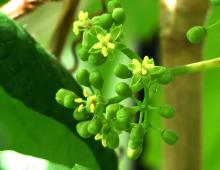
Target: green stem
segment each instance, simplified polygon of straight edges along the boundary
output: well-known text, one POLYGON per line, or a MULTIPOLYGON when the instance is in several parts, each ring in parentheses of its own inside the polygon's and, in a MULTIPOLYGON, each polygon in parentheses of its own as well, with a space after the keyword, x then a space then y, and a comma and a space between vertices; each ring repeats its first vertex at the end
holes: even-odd
POLYGON ((194 63, 181 66, 171 68, 167 68, 175 75, 177 75, 192 74, 190 73, 205 71, 211 69, 220 68, 220 57, 217 58, 194 63))
POLYGON ((206 30, 210 30, 214 28, 220 24, 220 20, 219 20, 214 23, 204 28, 206 28, 206 30))

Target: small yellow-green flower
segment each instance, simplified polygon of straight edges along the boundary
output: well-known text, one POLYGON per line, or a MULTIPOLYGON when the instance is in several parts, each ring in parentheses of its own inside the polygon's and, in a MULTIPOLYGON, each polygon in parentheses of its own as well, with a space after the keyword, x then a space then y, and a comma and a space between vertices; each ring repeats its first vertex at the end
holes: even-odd
POLYGON ((142 64, 139 60, 135 59, 132 60, 132 66, 133 74, 143 75, 147 75, 149 71, 155 67, 154 62, 153 64, 152 60, 150 60, 148 56, 145 56, 142 62, 142 64))
POLYGON ((99 134, 96 134, 94 138, 96 139, 94 140, 101 140, 101 142, 103 146, 103 147, 107 147, 107 143, 106 139, 102 134, 98 133, 99 134))
POLYGON ((111 43, 111 35, 112 34, 108 33, 105 35, 98 34, 97 37, 97 38, 99 41, 98 43, 94 44, 92 48, 96 50, 100 50, 103 56, 106 57, 108 56, 111 51, 111 50, 115 49, 115 45, 112 41, 111 43))
POLYGON ((78 108, 78 112, 82 112, 83 110, 86 106, 86 102, 89 102, 90 103, 89 108, 90 112, 93 113, 95 112, 96 99, 96 95, 89 96, 89 95, 88 91, 84 89, 83 92, 84 97, 88 98, 85 100, 84 100, 81 98, 77 98, 73 101, 76 103, 80 104, 78 108))
POLYGON ((73 33, 74 31, 75 35, 78 35, 81 29, 83 29, 89 27, 90 23, 90 20, 88 16, 88 12, 80 11, 78 18, 78 20, 73 23, 73 33))

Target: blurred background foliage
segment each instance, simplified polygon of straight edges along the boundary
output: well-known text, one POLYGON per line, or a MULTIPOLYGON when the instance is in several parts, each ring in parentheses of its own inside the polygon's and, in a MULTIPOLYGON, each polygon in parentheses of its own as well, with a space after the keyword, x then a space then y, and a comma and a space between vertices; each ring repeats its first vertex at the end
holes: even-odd
MULTIPOLYGON (((160 63, 159 46, 158 38, 159 36, 159 0, 140 0, 136 1, 130 0, 121 0, 121 1, 126 12, 127 19, 124 26, 124 39, 131 47, 139 52, 142 56, 147 55, 154 57, 158 64, 160 63)), ((220 69, 216 69, 203 73, 203 89, 202 87, 203 101, 202 105, 203 113, 203 124, 202 128, 203 152, 203 166, 204 170, 215 170, 220 169, 220 153, 218 149, 218 143, 220 139, 220 124, 218 123, 220 118, 220 104, 219 106, 220 96, 219 90, 220 84, 220 69)), ((62 2, 51 2, 43 5, 33 12, 16 20, 27 29, 43 46, 48 47, 49 41, 56 24, 59 15, 62 8, 62 2)), ((120 169, 128 169, 132 166, 138 169, 155 170, 160 169, 161 157, 161 141, 159 135, 151 131, 146 137, 145 145, 145 149, 140 159, 135 162, 131 162, 125 158, 122 159, 120 169)), ((203 59, 212 59, 220 56, 220 49, 217 44, 220 44, 220 26, 219 26, 209 32, 207 38, 204 43, 204 52, 203 59)), ((0 110, 0 118, 7 112, 16 112, 6 108, 15 105, 21 105, 17 111, 19 114, 19 109, 25 109, 24 115, 26 110, 35 116, 39 116, 35 112, 16 102, 11 99, 1 90, 0 100, 0 104, 6 106, 0 110), (7 100, 12 100, 12 104, 10 101, 6 103, 7 100)), ((71 45, 72 42, 75 38, 71 31, 62 54, 62 62, 66 68, 71 68, 75 61, 72 56, 71 45)), ((94 13, 100 9, 100 4, 98 0, 81 0, 80 6, 78 7, 78 11, 82 9, 94 13)), ((109 70, 113 70, 113 65, 108 62, 100 68, 107 82, 118 81, 109 70)), ((211 24, 220 18, 220 7, 214 7, 209 10, 205 24, 211 24)), ((105 95, 111 95, 114 93, 111 85, 105 83, 105 95)), ((155 103, 162 103, 162 88, 158 93, 158 97, 155 99, 155 103)), ((69 164, 64 156, 62 161, 54 157, 53 161, 67 165, 69 164)), ((126 62, 123 56, 118 55, 115 63, 126 62)), ((91 67, 83 62, 80 62, 79 67, 91 67)), ((88 155, 91 152, 82 144, 88 155)), ((161 124, 161 121, 156 119, 154 123, 161 124)), ((42 117, 40 123, 43 123, 46 117, 42 117)), ((77 161, 81 162, 83 158, 77 158, 77 161)), ((65 134, 69 133, 67 129, 64 128, 65 134)), ((14 133, 8 129, 9 131, 7 135, 14 133)), ((13 143, 14 146, 9 148, 17 147, 16 143, 13 143)), ((92 164, 91 162, 87 162, 86 165, 92 164)), ((53 133, 51 133, 51 141, 52 139, 53 133)), ((97 166, 94 162, 93 167, 97 166)), ((1 123, 0 127, 5 125, 1 123)), ((62 148, 59 148, 62 154, 62 148)), ((50 122, 54 124, 58 122, 50 122)), ((2 127, 0 130, 5 130, 2 127)), ((77 141, 80 140, 77 136, 77 141)), ((60 130, 61 133, 63 126, 60 130)), ((74 155, 70 157, 74 158, 74 155)), ((126 139, 126 134, 124 138, 126 139)), ((87 157, 92 158, 92 156, 87 157)))

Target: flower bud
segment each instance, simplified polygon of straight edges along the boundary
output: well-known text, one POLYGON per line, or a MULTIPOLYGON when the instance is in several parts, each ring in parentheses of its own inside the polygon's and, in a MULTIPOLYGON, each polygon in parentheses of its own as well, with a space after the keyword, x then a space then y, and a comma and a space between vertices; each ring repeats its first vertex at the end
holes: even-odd
POLYGON ((130 78, 132 76, 132 72, 127 68, 128 67, 123 64, 118 64, 114 69, 114 74, 118 77, 124 79, 130 78))
POLYGON ((172 131, 168 130, 164 129, 166 130, 164 130, 161 132, 161 136, 166 143, 170 145, 173 145, 177 143, 178 139, 178 137, 176 133, 172 131))
POLYGON ((92 135, 88 132, 87 128, 88 130, 88 126, 89 122, 88 121, 85 121, 81 122, 76 125, 76 129, 79 135, 84 138, 88 138, 92 135))
POLYGON ((64 107, 69 108, 71 109, 76 107, 76 102, 75 104, 74 100, 76 97, 74 94, 70 94, 66 96, 65 95, 63 103, 64 107))
POLYGON ((111 126, 107 123, 105 124, 104 124, 101 131, 102 131, 102 133, 104 136, 108 134, 111 130, 111 126))
POLYGON ((207 32, 205 28, 201 26, 195 26, 193 27, 187 31, 187 38, 192 44, 196 44, 200 42, 205 38, 206 34, 206 32, 207 32))
POLYGON ((111 15, 107 13, 103 13, 105 14, 100 15, 97 21, 96 21, 98 25, 99 25, 103 28, 105 29, 109 29, 112 25, 113 24, 113 20, 111 15))
POLYGON ((61 88, 61 89, 58 90, 56 94, 56 97, 55 98, 58 103, 62 105, 64 105, 64 98, 69 95, 73 96, 74 99, 77 98, 76 94, 73 92, 69 90, 61 88))
POLYGON ((78 110, 78 108, 76 108, 73 113, 73 118, 78 121, 80 121, 85 120, 89 118, 89 113, 84 109, 81 111, 78 110))
POLYGON ((121 82, 119 83, 115 86, 115 90, 118 95, 124 98, 130 97, 132 94, 132 92, 128 84, 124 83, 125 82, 121 82))
POLYGON ((112 0, 108 2, 107 7, 107 11, 110 13, 112 13, 115 8, 117 8, 121 7, 121 5, 119 1, 117 0, 112 0))
POLYGON ((117 103, 113 104, 111 104, 106 107, 106 118, 109 119, 113 119, 116 115, 117 111, 120 109, 120 105, 117 103))
POLYGON ((112 17, 117 25, 122 24, 123 24, 123 23, 125 20, 125 13, 123 8, 115 8, 112 13, 112 17))
POLYGON ((91 85, 98 89, 102 89, 104 82, 104 81, 101 75, 98 71, 94 71, 90 74, 89 78, 89 82, 90 80, 91 85))
POLYGON ((81 70, 77 71, 76 76, 77 81, 82 85, 89 87, 90 86, 89 77, 89 72, 85 69, 79 69, 81 70))
POLYGON ((143 125, 139 124, 136 124, 132 129, 130 133, 130 136, 128 144, 129 147, 134 149, 139 147, 139 146, 143 144, 143 140, 145 132, 143 125))
POLYGON ((163 71, 165 72, 161 74, 158 78, 158 82, 162 84, 166 84, 170 83, 173 79, 173 75, 171 71, 167 70, 165 71, 163 71))
POLYGON ((96 53, 98 54, 90 54, 88 60, 89 63, 93 65, 97 66, 101 65, 105 63, 106 59, 101 53, 96 53))
POLYGON ((172 118, 174 116, 175 110, 172 106, 163 106, 159 107, 159 110, 158 111, 161 116, 165 118, 172 118))
POLYGON ((77 56, 83 61, 87 61, 89 56, 88 49, 85 47, 81 46, 81 47, 77 49, 77 56))
POLYGON ((111 149, 114 149, 118 147, 119 143, 119 136, 117 132, 113 131, 111 131, 108 135, 107 133, 106 139, 107 147, 111 149))
POLYGON ((130 159, 134 160, 138 158, 142 152, 142 146, 138 146, 140 147, 134 149, 129 147, 127 149, 127 155, 130 159))
POLYGON ((101 119, 95 118, 89 122, 88 128, 88 132, 94 135, 95 135, 101 130, 102 126, 102 122, 99 120, 101 119))
POLYGON ((117 124, 117 129, 122 130, 127 130, 129 128, 130 124, 131 117, 131 113, 129 109, 130 108, 123 107, 125 108, 120 109, 116 114, 117 124))

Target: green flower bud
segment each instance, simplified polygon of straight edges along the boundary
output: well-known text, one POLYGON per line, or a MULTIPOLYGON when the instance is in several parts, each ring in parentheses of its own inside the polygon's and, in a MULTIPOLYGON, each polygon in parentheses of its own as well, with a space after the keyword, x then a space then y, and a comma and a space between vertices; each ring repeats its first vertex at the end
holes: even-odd
POLYGON ((119 144, 119 136, 117 132, 112 131, 106 136, 106 140, 107 146, 108 148, 113 149, 117 148, 119 144))
POLYGON ((88 60, 89 63, 93 65, 97 66, 101 65, 105 63, 106 59, 101 53, 96 53, 98 54, 90 54, 88 60))
POLYGON ((138 158, 142 152, 142 146, 138 146, 140 147, 134 149, 129 147, 127 149, 127 155, 130 159, 134 160, 138 158))
POLYGON ((89 87, 90 86, 89 77, 89 72, 85 69, 79 69, 81 70, 77 71, 76 76, 77 81, 82 85, 89 87))
POLYGON ((122 24, 125 20, 125 13, 123 8, 115 8, 112 13, 112 17, 117 25, 122 24))
POLYGON ((94 71, 90 74, 89 78, 89 82, 90 80, 91 85, 98 89, 102 89, 104 82, 104 81, 101 75, 98 71, 94 71))
POLYGON ((161 116, 165 118, 172 118, 174 116, 175 110, 172 106, 163 106, 158 108, 160 109, 158 111, 161 116))
POLYGON ((112 13, 115 8, 120 8, 121 6, 120 2, 117 0, 112 0, 108 2, 107 7, 107 11, 110 13, 112 13))
MULTIPOLYGON (((64 98, 69 95, 72 96, 73 100, 78 97, 77 96, 74 92, 73 92, 69 90, 61 88, 61 89, 58 90, 56 94, 56 97, 55 98, 58 103, 62 105, 64 105, 64 98)), ((70 98, 69 96, 68 98, 70 98)))
POLYGON ((113 104, 111 104, 106 107, 106 118, 109 119, 113 119, 116 115, 116 114, 120 108, 120 105, 117 103, 113 104))
POLYGON ((165 72, 161 74, 158 78, 158 82, 162 84, 166 84, 170 83, 173 79, 173 75, 171 71, 167 70, 165 72))
POLYGON ((76 129, 79 135, 84 138, 88 138, 92 135, 88 132, 87 128, 88 129, 89 122, 88 121, 84 121, 82 122, 81 122, 76 125, 76 129))
POLYGON ((136 124, 132 129, 130 133, 130 137, 129 139, 128 146, 133 149, 135 149, 139 147, 139 146, 143 144, 143 140, 145 132, 143 125, 140 124, 136 124))
POLYGON ((93 23, 101 26, 102 28, 107 29, 108 29, 112 26, 113 20, 111 15, 107 13, 106 13, 104 14, 103 14, 97 17, 93 20, 93 23))
POLYGON ((220 5, 220 0, 210 0, 213 5, 220 5))
POLYGON ((164 130, 161 132, 161 136, 166 143, 170 145, 173 145, 177 143, 178 139, 178 137, 176 133, 172 131, 168 130, 164 129, 166 130, 164 130))
POLYGON ((65 96, 63 106, 64 104, 64 107, 72 109, 75 108, 77 104, 74 102, 74 100, 76 97, 76 96, 72 94, 68 94, 70 95, 65 96))
POLYGON ((115 67, 114 72, 114 74, 118 77, 124 79, 130 78, 132 76, 132 72, 127 68, 128 67, 123 64, 119 64, 115 67))
POLYGON ((131 113, 130 109, 125 107, 121 109, 116 113, 117 125, 116 129, 117 128, 119 130, 126 130, 130 127, 131 113))
POLYGON ((201 26, 196 26, 192 27, 192 28, 188 30, 187 34, 187 38, 192 44, 196 44, 202 41, 205 37, 206 36, 206 32, 207 32, 205 28, 201 26))
POLYGON ((125 82, 121 82, 119 83, 115 86, 115 90, 118 95, 124 98, 130 97, 132 94, 132 92, 128 84, 124 83, 125 82))
POLYGON ((88 132, 94 135, 95 135, 101 130, 102 126, 102 122, 99 120, 101 119, 95 118, 89 122, 88 128, 88 132))
POLYGON ((108 134, 108 132, 109 134, 111 130, 111 126, 107 123, 105 124, 104 124, 101 131, 102 131, 102 133, 104 136, 108 134))
POLYGON ((89 118, 89 113, 84 109, 80 112, 79 113, 78 108, 76 108, 73 113, 73 118, 78 121, 80 121, 85 120, 89 118))
POLYGON ((83 61, 87 61, 89 56, 88 49, 86 47, 80 46, 81 47, 77 48, 77 52, 76 50, 77 54, 77 56, 83 61))

